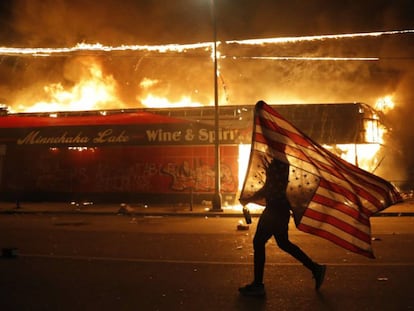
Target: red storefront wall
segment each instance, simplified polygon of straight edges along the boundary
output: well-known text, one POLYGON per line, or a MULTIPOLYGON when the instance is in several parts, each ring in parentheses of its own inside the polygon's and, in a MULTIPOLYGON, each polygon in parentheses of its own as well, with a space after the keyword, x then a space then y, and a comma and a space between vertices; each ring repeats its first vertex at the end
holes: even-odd
MULTIPOLYGON (((116 146, 90 147, 86 149, 61 147, 57 148, 26 147, 18 147, 8 146, 3 162, 3 167, 1 189, 2 196, 6 199, 13 199, 18 196, 20 200, 59 200, 128 201, 188 201, 190 192, 196 199, 210 199, 214 189, 215 172, 214 167, 214 146, 209 145, 185 146, 116 146)), ((220 147, 221 157, 221 190, 223 194, 235 195, 238 188, 238 145, 224 145, 220 147)))

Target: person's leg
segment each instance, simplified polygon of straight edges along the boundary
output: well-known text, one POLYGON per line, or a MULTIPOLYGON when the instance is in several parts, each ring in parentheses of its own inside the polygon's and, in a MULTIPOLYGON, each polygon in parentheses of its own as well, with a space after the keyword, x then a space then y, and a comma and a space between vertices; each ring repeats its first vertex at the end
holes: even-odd
POLYGON ((263 213, 260 218, 253 241, 254 255, 254 283, 261 284, 263 283, 264 268, 266 256, 266 252, 265 247, 267 242, 273 234, 268 226, 269 221, 267 213, 263 213))
POLYGON ((319 290, 324 280, 326 269, 326 265, 321 265, 315 262, 307 255, 296 245, 290 242, 288 238, 288 231, 286 231, 281 233, 275 234, 275 238, 278 246, 283 250, 288 253, 299 261, 307 268, 311 271, 315 280, 315 289, 319 290))
POLYGON ((273 234, 267 230, 268 226, 269 220, 265 213, 263 213, 260 218, 257 227, 255 235, 253 240, 254 254, 254 278, 253 282, 243 287, 239 288, 239 292, 243 295, 248 296, 265 296, 265 291, 263 281, 264 270, 265 260, 265 247, 266 243, 273 234))
POLYGON ((284 231, 276 234, 275 235, 276 242, 279 248, 288 253, 303 264, 305 267, 312 271, 314 271, 314 270, 317 265, 317 264, 296 245, 291 242, 290 241, 288 237, 288 231, 284 231))

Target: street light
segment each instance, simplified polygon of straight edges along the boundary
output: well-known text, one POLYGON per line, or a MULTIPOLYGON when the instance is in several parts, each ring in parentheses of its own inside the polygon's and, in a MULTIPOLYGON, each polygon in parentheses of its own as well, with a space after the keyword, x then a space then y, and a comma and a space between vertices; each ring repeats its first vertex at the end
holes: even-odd
POLYGON ((211 0, 211 5, 213 25, 213 57, 214 67, 214 97, 215 117, 214 121, 215 129, 215 137, 214 141, 215 151, 215 188, 212 203, 212 207, 211 211, 222 211, 221 203, 222 203, 220 179, 221 175, 220 170, 220 157, 219 134, 219 114, 218 91, 218 76, 217 43, 217 20, 215 4, 215 0, 211 0))

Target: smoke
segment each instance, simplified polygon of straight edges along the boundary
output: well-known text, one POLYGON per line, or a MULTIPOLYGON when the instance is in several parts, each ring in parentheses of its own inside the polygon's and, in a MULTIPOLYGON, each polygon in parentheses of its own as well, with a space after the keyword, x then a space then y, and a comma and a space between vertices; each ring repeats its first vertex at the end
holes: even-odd
POLYGON ((123 0, 122 2, 111 0, 102 0, 98 2, 91 0, 45 0, 41 1, 21 0, 14 0, 12 7, 12 17, 8 16, 9 30, 19 35, 11 43, 15 45, 21 45, 34 47, 43 46, 72 46, 80 42, 99 42, 107 45, 128 44, 148 44, 171 43, 190 38, 194 40, 200 39, 200 34, 206 33, 202 29, 211 27, 209 15, 204 12, 208 6, 208 1, 198 1, 178 0, 174 1, 152 0, 137 1, 133 0, 123 0))

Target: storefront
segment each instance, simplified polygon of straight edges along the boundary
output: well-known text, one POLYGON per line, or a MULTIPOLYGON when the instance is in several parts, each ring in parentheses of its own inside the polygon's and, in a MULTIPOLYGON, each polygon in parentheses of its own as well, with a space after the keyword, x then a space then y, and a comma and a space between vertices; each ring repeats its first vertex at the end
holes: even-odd
MULTIPOLYGON (((155 109, 79 112, 48 114, 6 114, 0 117, 0 200, 53 201, 133 202, 138 203, 164 202, 168 203, 210 200, 215 189, 214 107, 198 107, 200 108, 155 109)), ((319 104, 274 106, 279 112, 314 140, 355 164, 360 165, 366 155, 374 167, 381 163, 378 150, 373 157, 360 147, 375 149, 383 144, 380 139, 381 127, 380 121, 373 110, 366 105, 357 103, 342 104, 319 104)), ((221 190, 224 203, 234 203, 244 176, 243 166, 247 164, 254 106, 220 106, 220 125, 219 129, 221 190)))
MULTIPOLYGON (((132 202, 187 202, 191 200, 210 200, 214 189, 214 129, 209 125, 150 113, 142 112, 118 112, 107 115, 49 116, 8 115, 1 118, 2 167, 1 174, 1 196, 3 200, 46 200, 61 201, 76 200, 132 202)), ((234 129, 220 129, 221 177, 221 190, 224 196, 233 199, 238 189, 238 173, 237 168, 238 150, 237 141, 238 131, 234 129)))

